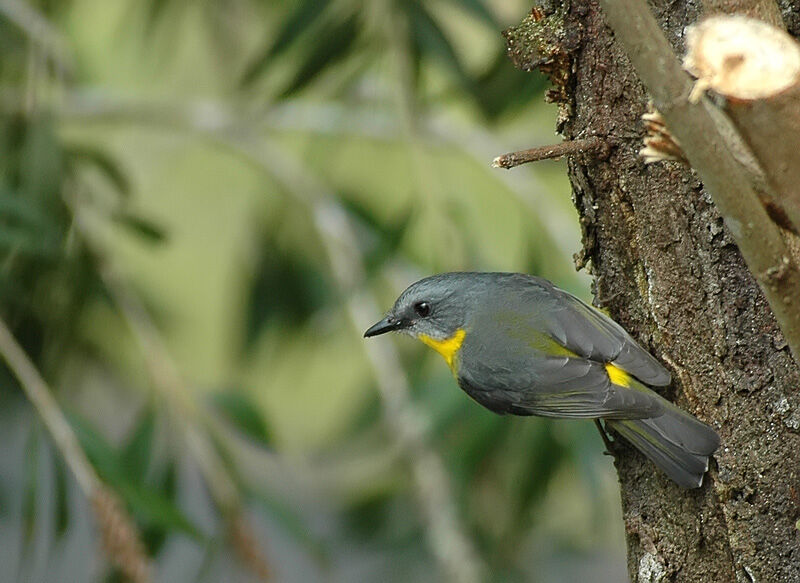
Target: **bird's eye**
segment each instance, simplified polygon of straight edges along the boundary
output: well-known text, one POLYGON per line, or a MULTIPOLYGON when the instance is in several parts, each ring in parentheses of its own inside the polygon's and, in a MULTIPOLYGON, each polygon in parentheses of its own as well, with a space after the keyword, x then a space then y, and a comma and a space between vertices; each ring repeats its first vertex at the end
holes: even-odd
POLYGON ((430 304, 426 302, 419 302, 414 305, 414 309, 417 314, 421 317, 427 317, 431 311, 430 304))

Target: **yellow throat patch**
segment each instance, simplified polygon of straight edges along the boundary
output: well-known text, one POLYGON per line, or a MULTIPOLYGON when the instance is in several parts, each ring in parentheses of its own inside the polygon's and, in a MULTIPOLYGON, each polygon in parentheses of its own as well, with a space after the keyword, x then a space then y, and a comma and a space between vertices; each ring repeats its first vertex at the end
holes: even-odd
POLYGON ((453 372, 455 372, 454 365, 455 356, 460 348, 466 335, 465 329, 458 329, 452 337, 442 340, 438 340, 424 334, 419 334, 419 339, 425 344, 429 346, 441 354, 453 372))
POLYGON ((618 386, 627 387, 631 387, 631 376, 625 371, 610 363, 606 363, 605 367, 609 376, 611 383, 618 386))

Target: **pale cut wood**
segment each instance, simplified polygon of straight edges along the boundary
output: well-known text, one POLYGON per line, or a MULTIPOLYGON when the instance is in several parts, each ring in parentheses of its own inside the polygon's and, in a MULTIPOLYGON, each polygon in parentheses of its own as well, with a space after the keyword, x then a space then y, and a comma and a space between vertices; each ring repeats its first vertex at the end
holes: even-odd
POLYGON ((737 15, 711 18, 691 27, 687 34, 687 53, 683 64, 698 80, 699 87, 708 88, 725 98, 725 110, 757 160, 779 207, 769 214, 780 221, 781 210, 791 224, 784 226, 800 232, 800 45, 783 30, 753 19, 737 15))

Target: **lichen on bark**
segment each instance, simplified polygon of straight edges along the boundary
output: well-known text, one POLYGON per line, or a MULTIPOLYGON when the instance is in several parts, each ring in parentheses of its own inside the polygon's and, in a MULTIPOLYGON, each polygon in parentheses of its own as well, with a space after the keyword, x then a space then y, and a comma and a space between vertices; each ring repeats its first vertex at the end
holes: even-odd
MULTIPOLYGON (((568 159, 569 174, 583 232, 583 249, 576 262, 587 265, 595 278, 594 299, 672 370, 675 382, 661 394, 716 427, 723 441, 703 488, 692 491, 680 490, 635 451, 620 443, 616 463, 619 475, 632 581, 691 582, 800 582, 800 535, 796 526, 800 513, 800 373, 762 293, 702 183, 692 169, 675 161, 646 165, 638 154, 645 131, 640 117, 646 110, 647 94, 604 21, 597 4, 590 0, 574 0, 551 10, 562 15, 563 30, 571 31, 568 74, 564 97, 569 104, 559 129, 569 139, 590 135, 605 136, 613 146, 609 155, 601 159, 585 155, 568 159)), ((682 55, 684 29, 700 17, 700 6, 693 0, 655 0, 649 4, 674 50, 682 55)), ((523 46, 533 35, 516 34, 514 50, 519 57, 543 52, 540 46, 523 46)), ((794 19, 783 10, 791 33, 794 19)))

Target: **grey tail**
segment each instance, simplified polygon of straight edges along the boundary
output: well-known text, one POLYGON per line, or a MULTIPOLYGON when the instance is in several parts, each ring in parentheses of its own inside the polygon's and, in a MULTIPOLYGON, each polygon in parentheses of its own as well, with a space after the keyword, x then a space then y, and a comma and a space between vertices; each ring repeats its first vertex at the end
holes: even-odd
POLYGON ((652 461, 674 481, 684 488, 696 488, 702 485, 703 477, 708 468, 709 456, 718 448, 720 441, 718 434, 710 427, 674 405, 659 397, 659 401, 664 405, 665 413, 657 417, 629 420, 607 420, 606 424, 622 436, 652 461))

